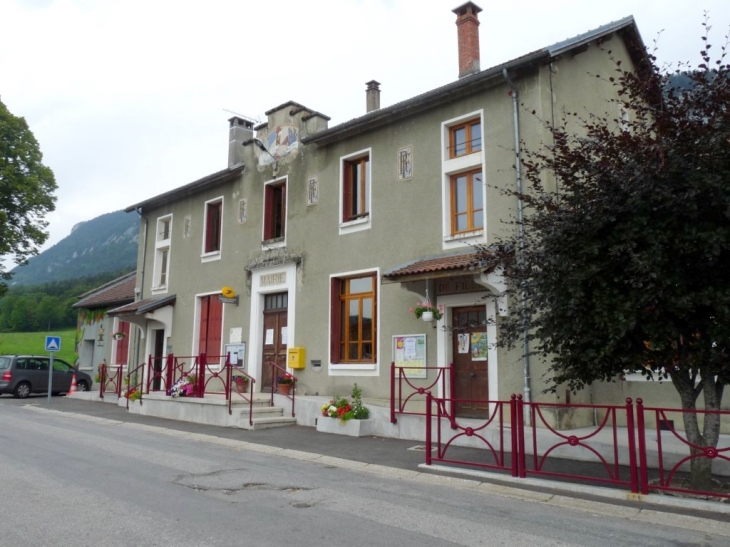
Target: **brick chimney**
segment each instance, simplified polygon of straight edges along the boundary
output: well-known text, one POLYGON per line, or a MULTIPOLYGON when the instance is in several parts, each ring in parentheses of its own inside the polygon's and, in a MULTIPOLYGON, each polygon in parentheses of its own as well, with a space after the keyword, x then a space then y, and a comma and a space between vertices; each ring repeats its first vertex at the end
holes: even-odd
POLYGON ((380 89, 379 87, 380 83, 374 80, 372 80, 366 83, 367 87, 366 92, 366 112, 368 113, 372 111, 380 109, 380 89))
POLYGON ((229 168, 239 164, 243 163, 243 154, 244 150, 242 143, 253 138, 253 124, 251 121, 235 116, 229 119, 229 145, 228 164, 229 168))
POLYGON ((480 71, 479 28, 478 13, 483 10, 472 2, 468 2, 452 10, 458 16, 456 21, 458 37, 459 73, 459 78, 467 76, 480 71))

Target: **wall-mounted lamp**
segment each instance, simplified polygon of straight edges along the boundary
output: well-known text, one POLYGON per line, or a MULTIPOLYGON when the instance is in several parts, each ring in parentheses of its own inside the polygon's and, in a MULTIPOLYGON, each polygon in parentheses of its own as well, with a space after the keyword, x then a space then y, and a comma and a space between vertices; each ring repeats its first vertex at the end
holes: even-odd
POLYGON ((278 161, 274 155, 269 152, 269 151, 261 140, 257 138, 253 138, 253 143, 263 152, 269 155, 274 161, 273 176, 276 177, 279 169, 279 165, 278 161))
POLYGON ((104 340, 104 334, 105 332, 103 326, 100 326, 98 332, 98 341, 97 346, 103 346, 104 340))

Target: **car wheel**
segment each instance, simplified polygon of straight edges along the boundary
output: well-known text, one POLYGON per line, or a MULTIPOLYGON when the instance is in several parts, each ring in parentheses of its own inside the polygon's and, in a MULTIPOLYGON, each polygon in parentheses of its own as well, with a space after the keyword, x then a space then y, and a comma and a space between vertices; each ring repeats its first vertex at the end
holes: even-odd
POLYGON ((21 382, 16 385, 13 394, 15 398, 27 398, 31 391, 31 385, 27 382, 21 382))
POLYGON ((77 383, 77 391, 79 392, 83 392, 88 391, 89 387, 86 382, 87 381, 82 380, 78 382, 77 383))

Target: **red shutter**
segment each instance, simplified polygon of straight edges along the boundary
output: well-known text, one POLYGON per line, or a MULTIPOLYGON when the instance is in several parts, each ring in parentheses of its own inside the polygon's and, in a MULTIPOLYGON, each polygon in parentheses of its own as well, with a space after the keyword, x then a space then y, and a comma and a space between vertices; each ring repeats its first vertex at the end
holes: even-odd
POLYGON ((352 177, 352 165, 348 162, 343 162, 342 168, 344 173, 343 177, 342 216, 342 221, 347 223, 351 218, 351 201, 352 197, 351 193, 352 177))
POLYGON ((209 296, 210 302, 208 318, 208 327, 206 347, 206 354, 212 356, 219 356, 221 353, 221 345, 222 317, 223 305, 217 294, 209 296))
POLYGON ((119 364, 123 365, 127 364, 130 332, 130 323, 122 321, 120 321, 118 327, 118 332, 124 333, 124 337, 116 341, 116 364, 119 365, 119 364))
POLYGON ((199 346, 198 353, 207 353, 207 339, 208 325, 209 305, 210 297, 201 297, 201 310, 199 330, 199 346))
POLYGON ((273 233, 274 219, 274 200, 273 189, 271 185, 267 185, 265 188, 265 199, 264 222, 264 230, 263 239, 268 240, 275 237, 273 233))
POLYGON ((286 184, 282 184, 281 187, 281 232, 279 235, 280 237, 284 237, 286 233, 286 184))
POLYGON ((341 334, 340 330, 341 318, 341 311, 340 294, 342 281, 337 278, 331 278, 331 294, 330 303, 331 307, 330 314, 330 361, 333 363, 339 363, 340 359, 340 350, 341 334))

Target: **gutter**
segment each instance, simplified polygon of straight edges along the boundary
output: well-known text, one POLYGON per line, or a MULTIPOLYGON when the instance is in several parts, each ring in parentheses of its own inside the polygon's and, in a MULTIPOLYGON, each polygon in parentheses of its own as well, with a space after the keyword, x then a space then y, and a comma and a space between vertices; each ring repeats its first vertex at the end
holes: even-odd
MULTIPOLYGON (((513 108, 516 183, 518 235, 518 262, 522 261, 524 245, 523 202, 522 195, 523 191, 521 167, 521 153, 520 140, 518 92, 505 67, 501 73, 510 88, 510 94, 512 98, 513 108)), ((529 331, 529 325, 526 313, 526 298, 523 290, 520 297, 522 313, 523 345, 523 375, 524 379, 523 400, 526 404, 531 402, 529 347, 528 335, 529 331)), ((530 426, 530 415, 526 406, 525 423, 530 426)))

